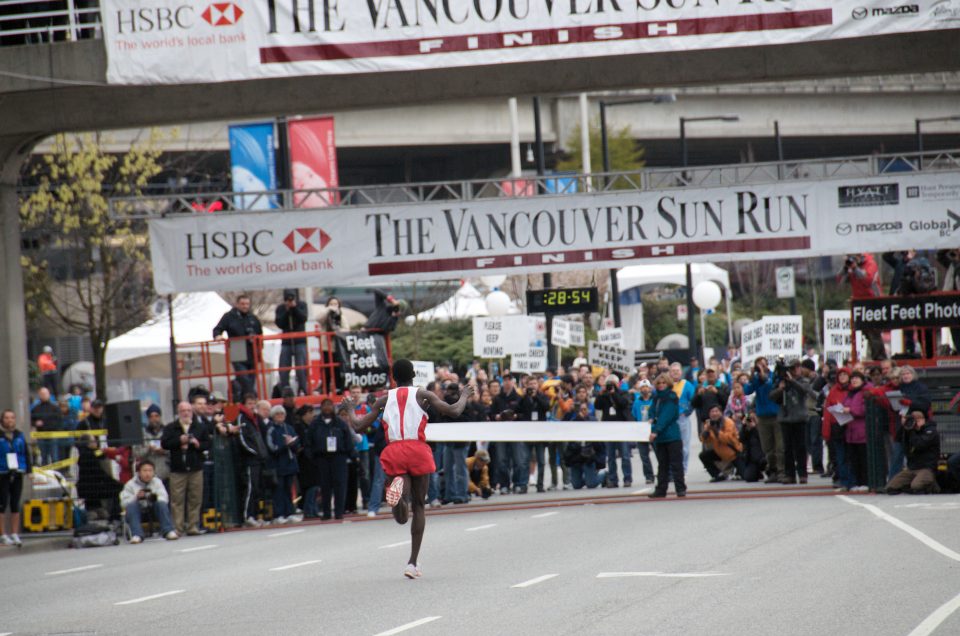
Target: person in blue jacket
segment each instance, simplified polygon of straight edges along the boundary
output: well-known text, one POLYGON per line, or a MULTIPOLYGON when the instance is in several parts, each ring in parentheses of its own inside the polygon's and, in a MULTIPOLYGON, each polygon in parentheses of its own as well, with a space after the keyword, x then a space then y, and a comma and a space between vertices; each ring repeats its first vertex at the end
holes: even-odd
POLYGON ((651 412, 651 420, 652 428, 650 436, 658 462, 657 484, 650 498, 662 498, 666 496, 669 480, 672 474, 677 496, 682 498, 687 494, 682 459, 683 448, 679 423, 679 399, 673 389, 673 381, 670 375, 665 373, 658 376, 654 382, 655 389, 654 402, 651 412))
POLYGON ((1 536, 0 541, 4 545, 14 545, 20 547, 22 543, 18 535, 20 523, 20 504, 23 476, 31 474, 30 454, 23 433, 16 428, 16 413, 11 410, 3 410, 0 414, 0 523, 1 536))
POLYGON ((764 483, 777 483, 786 478, 784 459, 784 443, 782 431, 778 421, 779 404, 770 398, 770 394, 778 380, 774 378, 769 368, 766 358, 760 357, 755 360, 750 379, 743 391, 748 395, 755 394, 754 409, 757 418, 757 430, 759 434, 762 449, 766 459, 768 477, 764 483))
POLYGON ((292 489, 294 480, 299 470, 296 454, 300 448, 301 443, 293 426, 286 422, 286 409, 281 405, 274 405, 270 411, 271 420, 266 433, 266 442, 272 466, 276 473, 276 484, 273 495, 273 505, 274 523, 285 523, 299 520, 294 517, 294 507, 292 501, 292 489))

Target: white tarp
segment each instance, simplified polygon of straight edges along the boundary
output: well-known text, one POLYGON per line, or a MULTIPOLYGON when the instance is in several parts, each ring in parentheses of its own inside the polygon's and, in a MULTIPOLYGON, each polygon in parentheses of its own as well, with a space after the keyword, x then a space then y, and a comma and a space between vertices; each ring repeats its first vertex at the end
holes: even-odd
POLYGON ((689 0, 437 0, 258 0, 189 3, 182 0, 100 0, 110 83, 141 84, 206 82, 328 74, 403 71, 592 57, 786 44, 955 28, 960 17, 960 4, 954 0, 921 0, 899 5, 888 0, 841 2, 834 0, 689 0))
MULTIPOLYGON (((440 321, 461 320, 490 315, 486 305, 485 295, 469 282, 465 282, 451 297, 436 306, 417 314, 417 321, 440 321)), ((508 314, 519 314, 520 310, 516 305, 516 301, 512 300, 508 314)))
POLYGON ((482 199, 449 205, 441 202, 354 210, 305 210, 171 216, 149 221, 155 287, 158 292, 250 289, 380 283, 386 280, 432 280, 477 275, 577 270, 643 263, 682 263, 692 259, 725 261, 771 258, 798 258, 854 252, 895 250, 913 246, 929 249, 955 247, 960 221, 952 220, 960 203, 960 172, 933 172, 868 178, 658 191, 630 191, 514 199, 482 199), (290 237, 321 234, 330 240, 309 250, 299 249, 290 237), (409 241, 396 239, 395 227, 420 228, 409 241))
POLYGON ((429 423, 426 429, 427 441, 438 442, 473 441, 562 442, 567 441, 648 441, 652 426, 649 421, 638 422, 634 421, 579 422, 571 421, 514 421, 510 422, 467 422, 429 423))

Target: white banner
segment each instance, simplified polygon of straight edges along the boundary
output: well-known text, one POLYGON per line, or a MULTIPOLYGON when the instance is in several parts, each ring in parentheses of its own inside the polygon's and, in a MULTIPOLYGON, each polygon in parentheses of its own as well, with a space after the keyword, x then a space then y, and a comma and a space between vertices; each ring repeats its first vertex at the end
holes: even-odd
POLYGON ((571 345, 571 327, 572 321, 568 321, 557 317, 552 317, 552 323, 551 344, 556 346, 567 347, 571 345))
POLYGON ((763 349, 764 345, 763 330, 763 321, 759 320, 748 324, 742 327, 741 332, 741 358, 742 366, 745 370, 751 367, 756 359, 765 355, 763 349))
POLYGON ((494 422, 467 422, 429 423, 425 431, 428 442, 463 442, 478 441, 510 442, 621 441, 648 441, 652 424, 648 421, 609 421, 605 422, 549 421, 534 422, 530 421, 494 422))
POLYGON ((307 0, 192 2, 186 0, 99 0, 108 60, 107 82, 126 84, 188 83, 331 74, 402 71, 650 53, 774 45, 955 28, 960 17, 960 4, 954 0, 921 0, 899 5, 888 0, 841 2, 834 0, 616 0, 307 0))
POLYGON ((193 291, 374 284, 379 282, 620 267, 630 264, 810 257, 853 252, 898 250, 913 247, 931 249, 955 247, 960 233, 960 173, 901 174, 882 178, 689 189, 482 200, 389 207, 182 215, 150 220, 149 225, 156 292, 162 294, 193 291))
POLYGON ((585 327, 582 322, 574 321, 569 321, 568 325, 570 337, 570 346, 584 346, 586 342, 585 337, 585 327))
POLYGON ((473 322, 473 355, 483 358, 504 358, 505 352, 503 339, 504 333, 503 317, 474 317, 473 322))
POLYGON ((610 329, 599 330, 597 333, 597 340, 599 345, 606 347, 613 347, 623 349, 625 345, 623 330, 622 328, 612 328, 610 329))
POLYGON ((626 375, 633 374, 639 365, 637 361, 637 351, 617 347, 605 346, 591 340, 588 344, 588 362, 592 365, 606 368, 614 372, 626 375))
MULTIPOLYGON (((823 314, 824 336, 823 350, 824 354, 824 360, 835 360, 837 364, 842 366, 844 361, 851 358, 853 336, 851 329, 851 312, 847 310, 825 310, 823 314)), ((857 331, 858 359, 866 353, 866 343, 862 331, 857 331)))
POLYGON ((505 355, 527 355, 532 348, 545 346, 546 336, 546 319, 541 316, 514 315, 502 317, 504 332, 502 338, 505 355))
POLYGON ((539 347, 532 347, 524 354, 515 354, 511 356, 510 369, 511 373, 541 373, 546 371, 547 367, 547 350, 544 345, 539 347))

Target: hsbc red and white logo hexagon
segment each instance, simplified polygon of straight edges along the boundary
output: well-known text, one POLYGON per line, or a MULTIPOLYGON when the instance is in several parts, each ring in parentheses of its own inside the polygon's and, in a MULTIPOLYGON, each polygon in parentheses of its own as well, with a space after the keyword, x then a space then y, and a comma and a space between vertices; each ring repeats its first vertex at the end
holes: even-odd
POLYGON ((239 21, 243 14, 242 8, 231 2, 225 3, 214 3, 208 6, 200 16, 211 25, 216 27, 223 26, 230 26, 235 24, 239 21))
POLYGON ((317 253, 323 250, 331 241, 331 237, 320 228, 297 228, 289 233, 282 241, 285 246, 292 252, 296 254, 302 254, 317 253))

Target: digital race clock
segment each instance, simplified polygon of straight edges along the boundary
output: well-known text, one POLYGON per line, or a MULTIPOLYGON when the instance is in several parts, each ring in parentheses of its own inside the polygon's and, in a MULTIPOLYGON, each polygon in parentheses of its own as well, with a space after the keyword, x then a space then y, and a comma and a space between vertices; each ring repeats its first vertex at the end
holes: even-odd
POLYGON ((527 290, 527 313, 564 314, 585 313, 598 311, 598 290, 595 286, 587 288, 575 288, 532 290, 527 290))

